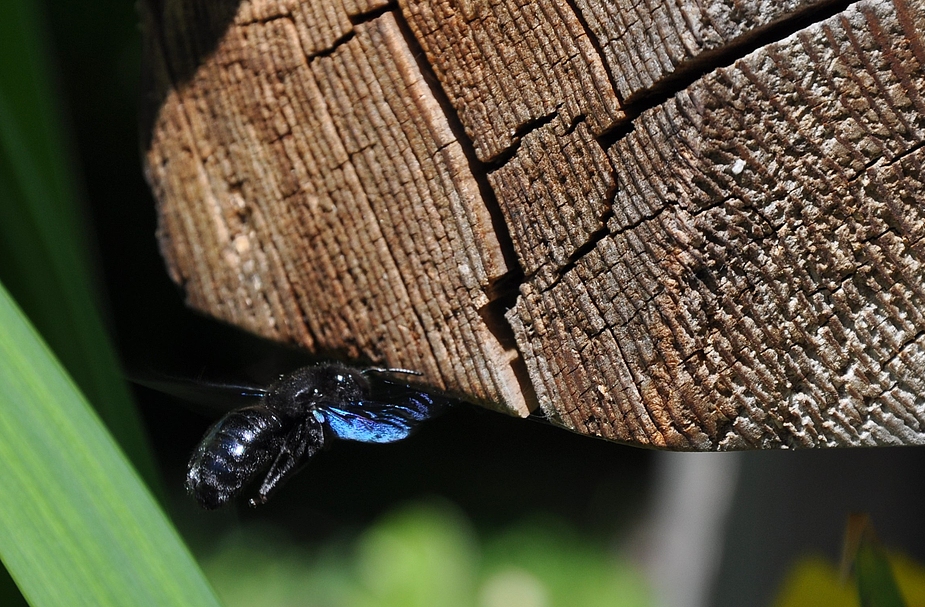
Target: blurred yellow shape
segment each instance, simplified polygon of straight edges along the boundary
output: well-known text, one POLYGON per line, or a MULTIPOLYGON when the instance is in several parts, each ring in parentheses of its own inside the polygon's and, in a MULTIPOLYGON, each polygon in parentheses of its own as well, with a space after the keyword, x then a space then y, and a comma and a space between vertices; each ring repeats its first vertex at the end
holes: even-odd
MULTIPOLYGON (((795 562, 781 585, 773 607, 860 607, 855 584, 852 580, 842 580, 836 566, 827 559, 818 555, 804 556, 795 562)), ((925 607, 925 566, 902 554, 889 553, 888 558, 894 575, 908 607, 925 607)))

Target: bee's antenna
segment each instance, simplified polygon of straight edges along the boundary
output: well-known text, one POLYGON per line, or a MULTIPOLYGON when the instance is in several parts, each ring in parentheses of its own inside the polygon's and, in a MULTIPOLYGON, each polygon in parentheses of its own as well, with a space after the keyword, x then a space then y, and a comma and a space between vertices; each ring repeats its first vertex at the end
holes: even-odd
POLYGON ((405 374, 418 376, 422 376, 424 373, 414 370, 399 368, 393 368, 371 367, 362 370, 362 374, 373 373, 388 373, 405 374))

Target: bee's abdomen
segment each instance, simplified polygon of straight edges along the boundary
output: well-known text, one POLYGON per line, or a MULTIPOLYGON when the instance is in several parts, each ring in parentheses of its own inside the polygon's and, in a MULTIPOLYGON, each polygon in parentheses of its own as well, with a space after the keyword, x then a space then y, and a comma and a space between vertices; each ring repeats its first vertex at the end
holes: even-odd
POLYGON ((235 411, 226 415, 211 428, 190 458, 186 485, 188 490, 204 508, 215 509, 239 493, 247 483, 271 463, 274 443, 280 440, 283 433, 283 424, 278 417, 264 407, 256 406, 235 411))

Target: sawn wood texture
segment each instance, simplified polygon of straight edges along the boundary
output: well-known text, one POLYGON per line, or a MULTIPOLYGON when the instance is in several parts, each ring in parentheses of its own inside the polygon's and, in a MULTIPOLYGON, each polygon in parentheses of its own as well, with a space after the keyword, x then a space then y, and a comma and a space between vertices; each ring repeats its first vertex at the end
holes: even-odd
POLYGON ((160 244, 172 276, 196 309, 273 339, 298 344, 322 357, 421 370, 422 383, 519 416, 539 406, 551 420, 575 431, 639 445, 686 450, 925 444, 925 0, 634 2, 581 0, 304 0, 143 0, 141 7, 145 37, 144 162, 158 204, 160 244))

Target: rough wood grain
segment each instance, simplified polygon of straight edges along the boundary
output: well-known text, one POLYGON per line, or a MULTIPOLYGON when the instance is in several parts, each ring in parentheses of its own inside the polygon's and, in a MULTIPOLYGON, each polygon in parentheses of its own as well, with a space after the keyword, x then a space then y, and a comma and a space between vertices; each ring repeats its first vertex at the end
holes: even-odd
POLYGON ((628 3, 585 0, 291 1, 191 2, 142 3, 149 88, 144 159, 159 205, 161 245, 174 279, 184 286, 191 306, 269 337, 300 344, 321 355, 421 369, 426 383, 523 416, 537 402, 551 419, 573 430, 635 444, 695 450, 925 443, 925 335, 923 138, 925 134, 925 0, 628 3))
POLYGON ((512 145, 523 130, 538 121, 557 116, 565 128, 581 119, 598 135, 624 117, 599 55, 595 50, 577 15, 562 0, 533 0, 522 2, 491 1, 401 0, 400 6, 417 41, 421 46, 473 144, 480 160, 489 162, 512 145))
MULTIPOLYGON (((426 374, 427 382, 525 413, 528 409, 511 365, 517 358, 509 343, 501 343, 482 317, 492 282, 508 272, 492 224, 461 149, 402 40, 391 12, 354 28, 349 41, 310 62, 300 51, 302 13, 255 23, 249 11, 223 38, 212 61, 185 86, 173 88, 164 64, 153 70, 167 93, 147 159, 149 176, 160 202, 160 236, 174 279, 185 287, 191 305, 270 338, 297 342, 321 354, 417 369, 426 374)), ((154 58, 168 54, 152 48, 154 58)))
POLYGON ((835 3, 830 0, 773 0, 651 3, 620 0, 575 0, 575 4, 598 48, 613 79, 617 93, 626 104, 641 96, 650 95, 656 90, 665 89, 680 77, 710 67, 719 55, 732 53, 757 40, 779 24, 801 21, 809 22, 835 3))
POLYGON ((715 72, 634 120, 634 131, 608 149, 619 182, 606 235, 552 283, 528 282, 510 316, 545 410, 570 427, 615 439, 681 449, 719 449, 922 442, 925 408, 922 404, 925 317, 922 313, 925 214, 921 147, 925 130, 925 76, 916 54, 916 29, 889 5, 860 3, 834 17, 715 72))

